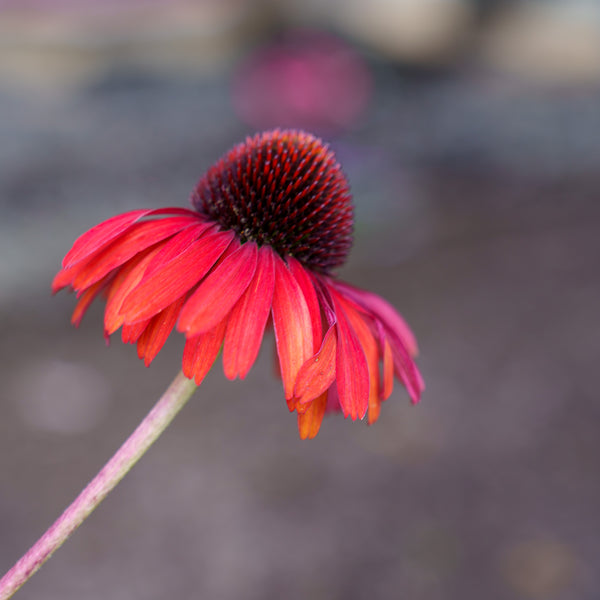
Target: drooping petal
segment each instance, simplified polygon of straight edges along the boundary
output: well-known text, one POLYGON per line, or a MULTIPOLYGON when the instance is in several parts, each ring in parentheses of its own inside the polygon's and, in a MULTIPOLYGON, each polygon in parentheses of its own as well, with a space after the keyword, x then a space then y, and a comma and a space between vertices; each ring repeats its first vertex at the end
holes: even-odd
POLYGON ((52 281, 51 288, 52 294, 56 293, 70 284, 74 276, 75 272, 72 268, 63 268, 56 274, 52 281))
POLYGON ((84 259, 88 258, 125 232, 135 223, 145 217, 164 214, 181 215, 187 215, 197 220, 197 213, 186 209, 175 207, 151 210, 145 209, 132 211, 112 217, 91 228, 77 239, 62 261, 63 268, 69 267, 84 259))
POLYGON ((319 304, 329 328, 336 323, 336 317, 332 298, 330 292, 331 288, 329 279, 322 276, 314 276, 315 290, 317 294, 319 304))
POLYGON ((418 348, 415 336, 406 322, 390 304, 378 295, 355 287, 343 282, 336 281, 335 286, 345 295, 351 298, 356 302, 383 322, 385 326, 396 334, 402 341, 412 356, 418 355, 418 348))
POLYGON ((294 391, 294 398, 299 405, 307 403, 322 395, 329 388, 336 378, 336 351, 337 345, 336 334, 336 330, 333 325, 327 332, 323 340, 321 347, 317 353, 306 361, 299 370, 296 380, 294 391))
POLYGON ((424 383, 417 367, 409 352, 400 339, 388 330, 390 347, 392 352, 395 373, 407 390, 413 404, 419 403, 421 394, 424 389, 424 383))
POLYGON ((107 274, 114 269, 122 265, 138 253, 174 235, 195 221, 190 217, 172 217, 163 219, 143 222, 132 225, 127 231, 96 255, 88 261, 82 262, 74 266, 73 270, 78 272, 73 278, 71 285, 76 289, 84 289, 107 274))
POLYGON ((93 301, 97 296, 105 287, 107 284, 107 278, 105 278, 84 291, 79 298, 71 318, 71 322, 75 327, 79 326, 84 315, 93 301))
POLYGON ((321 310, 320 305, 314 285, 306 270, 299 261, 289 256, 287 263, 291 272, 300 286, 309 310, 311 320, 313 336, 314 352, 318 350, 321 345, 322 339, 322 327, 321 310))
POLYGON ((337 321, 337 345, 336 368, 336 379, 340 405, 345 416, 349 416, 354 420, 363 418, 367 412, 369 395, 369 372, 366 358, 358 337, 349 323, 343 308, 340 303, 336 293, 332 293, 337 321))
POLYGON ((275 287, 273 296, 272 313, 276 344, 285 396, 289 407, 292 411, 296 403, 292 402, 296 377, 301 367, 313 354, 313 331, 310 312, 300 286, 282 259, 275 255, 275 287))
POLYGON ((136 343, 150 322, 151 318, 131 324, 127 323, 123 324, 121 335, 123 343, 136 343))
POLYGON ((257 265, 253 279, 234 307, 229 315, 223 351, 223 364, 226 377, 233 380, 237 375, 243 380, 255 361, 259 351, 268 317, 271 309, 275 281, 273 252, 269 246, 263 246, 258 250, 257 265))
POLYGON ((365 356, 368 369, 369 384, 368 407, 368 421, 370 425, 377 420, 380 410, 379 375, 379 354, 376 341, 368 325, 358 311, 353 308, 352 304, 340 297, 338 299, 344 310, 350 324, 357 336, 365 356))
POLYGON ((194 378, 196 385, 200 384, 212 366, 217 356, 223 341, 226 329, 226 320, 223 320, 214 328, 208 332, 187 339, 184 349, 182 367, 184 375, 190 379, 194 378))
POLYGON ((169 336, 177 320, 180 311, 186 298, 184 296, 153 317, 148 324, 139 338, 137 344, 138 357, 143 360, 147 368, 161 349, 169 336))
POLYGON ((233 232, 220 232, 214 231, 206 233, 194 241, 161 269, 156 268, 148 277, 144 276, 139 284, 127 297, 124 301, 121 310, 126 322, 133 322, 150 317, 165 308, 189 290, 201 280, 215 263, 231 242, 234 236, 233 232))
POLYGON ((391 394, 393 390, 393 385, 394 365, 391 347, 386 337, 384 341, 382 374, 381 395, 382 400, 386 400, 391 394))
POLYGON ((342 410, 339 400, 339 395, 336 382, 327 390, 327 399, 326 412, 341 412, 342 410))
POLYGON ((155 271, 163 269, 168 264, 177 259, 200 237, 216 231, 216 226, 209 221, 197 221, 185 228, 168 240, 163 243, 146 270, 144 274, 144 278, 150 277, 155 271))
POLYGON ((204 280, 189 298, 182 310, 178 326, 179 331, 185 332, 188 337, 208 331, 225 318, 247 288, 255 273, 257 261, 258 248, 255 242, 247 242, 227 256, 204 280))
POLYGON ((320 428, 327 406, 327 392, 325 392, 313 400, 306 411, 298 414, 298 424, 299 434, 301 439, 311 439, 316 436, 320 428))
MULTIPOLYGON (((365 305, 360 303, 361 295, 351 294, 344 297, 344 303, 350 303, 358 313, 364 312, 368 319, 372 319, 371 330, 378 339, 379 353, 384 359, 384 376, 387 383, 383 383, 386 387, 380 394, 384 400, 392 393, 393 379, 392 369, 407 390, 413 403, 417 403, 424 388, 423 380, 413 358, 416 347, 411 350, 406 344, 411 340, 406 338, 405 333, 401 327, 390 327, 394 314, 398 321, 403 323, 401 318, 390 305, 375 295, 364 292, 365 296, 371 296, 371 300, 376 304, 386 305, 389 309, 388 320, 383 320, 380 315, 386 311, 382 310, 378 314, 370 311, 365 305), (393 362, 393 368, 389 363, 393 362), (386 353, 386 344, 388 349, 386 353)), ((344 294, 346 289, 357 291, 346 284, 342 284, 340 292, 344 294)))
POLYGON ((124 300, 127 296, 140 282, 147 267, 161 247, 156 247, 145 251, 137 255, 127 263, 117 270, 117 272, 109 287, 106 307, 104 317, 104 323, 105 335, 110 335, 125 323, 125 317, 121 312, 121 308, 124 300))

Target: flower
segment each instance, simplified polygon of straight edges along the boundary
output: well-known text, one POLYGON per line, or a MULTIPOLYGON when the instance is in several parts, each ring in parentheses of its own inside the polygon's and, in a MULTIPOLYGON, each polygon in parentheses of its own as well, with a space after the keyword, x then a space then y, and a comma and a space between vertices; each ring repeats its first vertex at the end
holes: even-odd
POLYGON ((236 112, 243 122, 259 128, 288 123, 324 132, 343 131, 352 126, 366 109, 372 94, 372 77, 367 62, 352 47, 336 36, 329 34, 302 31, 290 33, 250 54, 248 59, 241 62, 233 77, 232 102, 236 112))
POLYGON ((425 385, 413 360, 417 352, 416 340, 401 316, 382 298, 336 279, 330 272, 344 262, 352 243, 353 210, 348 183, 332 152, 318 139, 302 131, 276 130, 251 137, 228 152, 202 177, 190 197, 193 209, 171 208, 133 211, 110 218, 89 230, 75 241, 52 284, 53 293, 69 285, 79 296, 71 321, 77 326, 91 303, 100 293, 105 297, 104 330, 106 338, 122 327, 122 341, 137 344, 138 355, 149 366, 174 328, 186 335, 182 364, 184 375, 200 384, 222 348, 224 372, 229 379, 244 378, 256 360, 267 324, 272 322, 285 398, 290 411, 297 411, 300 436, 304 439, 316 436, 326 410, 341 410, 345 417, 361 419, 368 413, 369 424, 378 419, 381 402, 391 395, 395 373, 416 404, 425 385))

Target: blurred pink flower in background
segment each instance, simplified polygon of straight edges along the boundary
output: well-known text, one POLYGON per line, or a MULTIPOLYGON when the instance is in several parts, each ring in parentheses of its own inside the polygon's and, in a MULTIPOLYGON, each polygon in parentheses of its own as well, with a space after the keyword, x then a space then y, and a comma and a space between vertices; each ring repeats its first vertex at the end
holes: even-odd
POLYGON ((330 133, 351 127, 363 114, 371 97, 372 79, 367 64, 358 53, 342 41, 333 36, 322 34, 296 34, 282 41, 276 42, 258 51, 240 65, 233 82, 233 104, 238 117, 251 127, 260 129, 278 126, 303 128, 330 133))

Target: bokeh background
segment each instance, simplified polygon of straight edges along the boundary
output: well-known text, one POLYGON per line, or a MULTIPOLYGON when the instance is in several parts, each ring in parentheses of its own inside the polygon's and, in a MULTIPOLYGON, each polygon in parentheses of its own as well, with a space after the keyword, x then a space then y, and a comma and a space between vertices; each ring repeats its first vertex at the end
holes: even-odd
POLYGON ((597 599, 600 595, 600 413, 598 386, 600 279, 600 4, 595 0, 118 0, 0 0, 0 571, 7 570, 63 509, 145 415, 179 368, 183 340, 175 335, 149 370, 116 338, 108 349, 102 339, 100 306, 93 308, 77 332, 68 323, 75 299, 66 293, 50 298, 49 283, 75 237, 100 220, 133 208, 184 205, 197 178, 231 145, 257 130, 279 126, 304 127, 329 140, 350 179, 356 202, 356 247, 339 276, 388 298, 412 324, 422 347, 419 363, 428 386, 421 404, 413 408, 398 384, 375 427, 328 417, 315 441, 301 442, 271 366, 272 340, 245 382, 227 382, 218 364, 174 424, 82 528, 21 591, 18 598, 69 599, 198 598, 233 599, 597 599))

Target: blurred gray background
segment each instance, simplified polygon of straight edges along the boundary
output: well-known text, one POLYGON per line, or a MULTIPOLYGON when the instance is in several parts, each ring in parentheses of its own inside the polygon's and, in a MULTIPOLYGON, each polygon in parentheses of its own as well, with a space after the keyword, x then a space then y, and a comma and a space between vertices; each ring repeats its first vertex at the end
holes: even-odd
POLYGON ((140 421, 179 369, 183 340, 175 335, 148 370, 116 335, 109 349, 102 339, 100 304, 91 310, 78 331, 68 324, 75 298, 64 292, 51 299, 49 285, 73 239, 103 218, 135 208, 183 205, 202 172, 234 143, 257 130, 281 125, 306 128, 329 140, 350 179, 356 202, 356 243, 342 278, 383 295, 401 311, 417 333, 427 388, 420 406, 412 407, 398 384, 375 427, 327 417, 316 440, 301 443, 271 365, 272 339, 246 381, 227 382, 218 364, 174 424, 107 500, 17 596, 26 599, 214 598, 219 599, 596 599, 600 597, 600 406, 597 383, 600 232, 600 4, 595 0, 530 1, 472 0, 265 0, 145 1, 1 0, 0 9, 0 572, 8 569, 58 515, 140 421))

